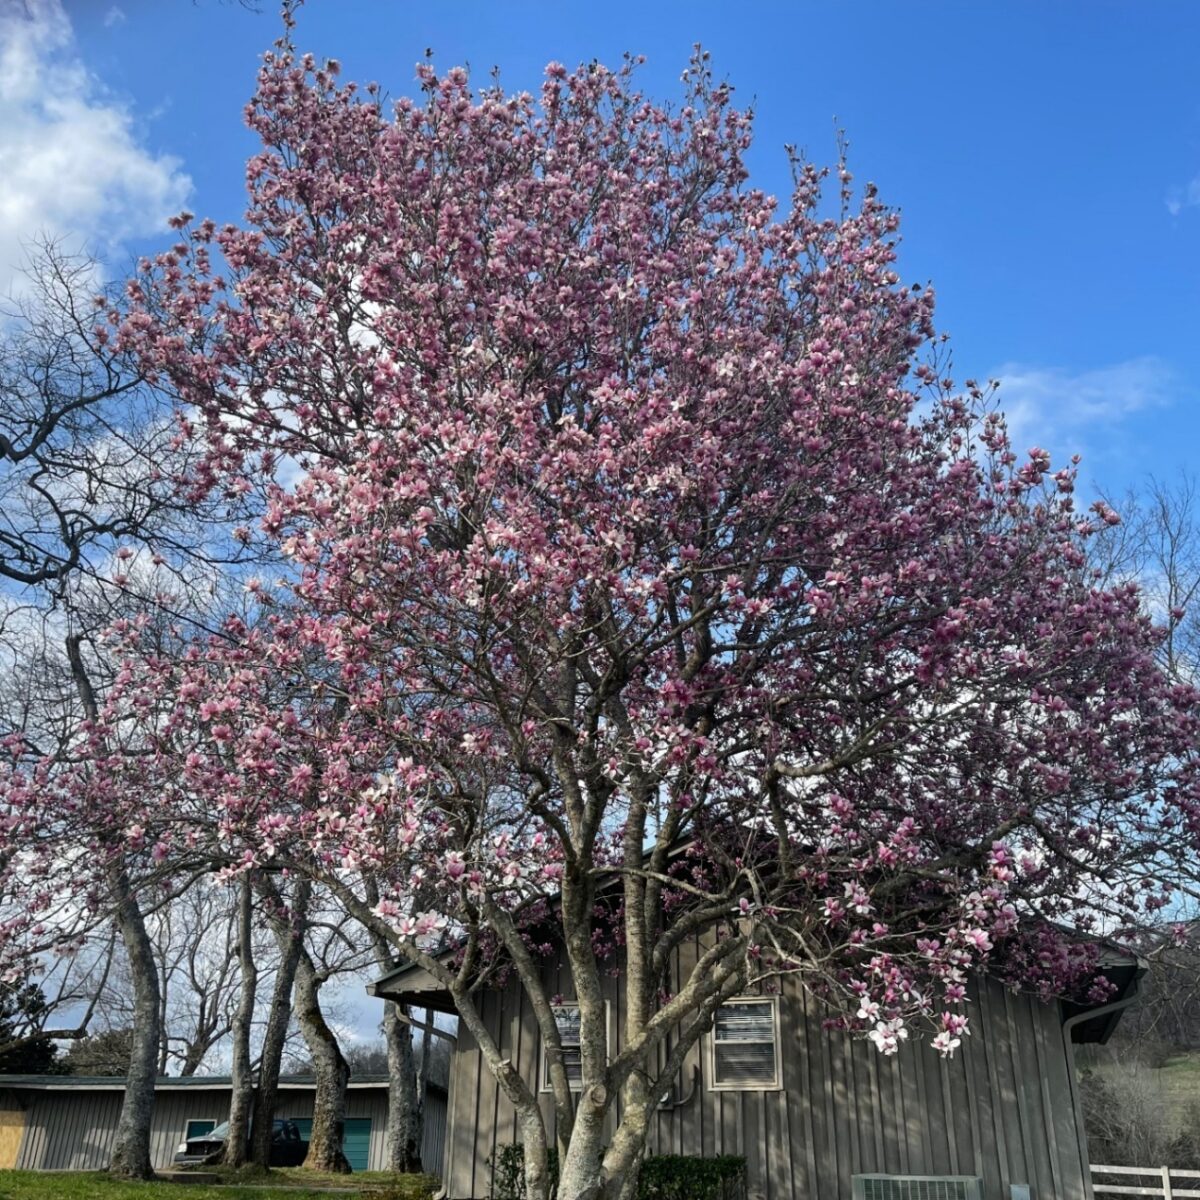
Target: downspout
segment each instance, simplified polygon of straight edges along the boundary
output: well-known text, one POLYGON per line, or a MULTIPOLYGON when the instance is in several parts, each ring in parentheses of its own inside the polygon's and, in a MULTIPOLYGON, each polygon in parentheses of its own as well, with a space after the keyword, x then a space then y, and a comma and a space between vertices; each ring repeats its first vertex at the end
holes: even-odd
POLYGON ((672 1097, 659 1105, 659 1111, 672 1111, 688 1104, 696 1093, 700 1076, 700 1069, 699 1064, 693 1063, 689 1085, 683 1095, 672 1097))
POLYGON ((1105 1016, 1125 1009, 1137 999, 1140 993, 1140 980, 1146 972, 1144 967, 1139 967, 1126 993, 1118 999, 1096 1008, 1087 1009, 1064 1021, 1062 1028, 1065 1040, 1070 1041, 1070 1034, 1077 1025, 1100 1016, 1105 1016))
POLYGON ((1062 1026, 1064 1049, 1068 1064, 1068 1075, 1079 1145, 1083 1153, 1084 1180, 1087 1200, 1095 1200, 1091 1182, 1090 1161, 1081 1099, 1079 1092, 1071 1034, 1076 1026, 1088 1020, 1121 1012, 1135 1002, 1140 994, 1140 980, 1146 972, 1146 967, 1139 962, 1139 968, 1134 975, 1124 995, 1118 999, 1096 1008, 1085 1010, 1067 1019, 1062 1026))

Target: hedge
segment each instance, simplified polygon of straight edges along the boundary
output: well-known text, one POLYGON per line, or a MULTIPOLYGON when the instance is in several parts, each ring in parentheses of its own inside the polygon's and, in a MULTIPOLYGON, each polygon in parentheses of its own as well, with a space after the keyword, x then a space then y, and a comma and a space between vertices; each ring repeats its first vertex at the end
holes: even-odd
POLYGON ((712 1158, 669 1155, 647 1157, 643 1162, 639 1177, 638 1200, 744 1200, 746 1189, 745 1159, 739 1156, 725 1155, 712 1158))
MULTIPOLYGON (((698 1157, 673 1155, 645 1157, 640 1168, 637 1196, 638 1200, 746 1200, 745 1159, 739 1156, 698 1157)), ((523 1148, 519 1142, 500 1146, 488 1161, 492 1176, 491 1195, 494 1200, 526 1200, 523 1170, 523 1148)), ((553 1185, 557 1185, 558 1165, 556 1153, 551 1149, 549 1166, 553 1185)))

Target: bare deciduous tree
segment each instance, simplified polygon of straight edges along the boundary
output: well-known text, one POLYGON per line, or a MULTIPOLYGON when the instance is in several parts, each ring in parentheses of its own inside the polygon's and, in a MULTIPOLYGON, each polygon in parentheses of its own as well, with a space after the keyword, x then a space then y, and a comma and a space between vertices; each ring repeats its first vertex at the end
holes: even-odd
POLYGON ((1109 526, 1101 536, 1096 561, 1107 582, 1133 581, 1138 583, 1155 617, 1167 630, 1161 649, 1162 664, 1176 677, 1194 683, 1200 661, 1200 529, 1200 484, 1194 476, 1185 472, 1170 482, 1150 477, 1140 489, 1130 491, 1123 499, 1110 501, 1122 517, 1120 524, 1109 526))
MULTIPOLYGON (((103 316, 120 308, 115 288, 101 288, 99 264, 44 243, 28 271, 29 285, 3 315, 0 331, 0 629, 6 634, 3 733, 21 737, 30 754, 53 760, 72 755, 72 730, 98 722, 111 673, 98 636, 116 616, 145 613, 200 616, 204 594, 215 591, 213 566, 226 560, 203 520, 217 508, 201 509, 178 492, 175 481, 183 465, 169 398, 150 385, 132 359, 114 350, 103 316), (20 678, 21 656, 37 662, 37 671, 20 678), (32 631, 39 635, 33 656, 20 649, 32 631)), ((115 1173, 136 1178, 150 1175, 149 1136, 155 1074, 161 1066, 163 991, 140 897, 144 879, 111 831, 90 838, 77 830, 63 838, 62 854, 85 845, 105 859, 100 874, 104 913, 88 915, 94 925, 107 915, 119 932, 135 998, 134 1043, 124 1105, 110 1164, 115 1173)))

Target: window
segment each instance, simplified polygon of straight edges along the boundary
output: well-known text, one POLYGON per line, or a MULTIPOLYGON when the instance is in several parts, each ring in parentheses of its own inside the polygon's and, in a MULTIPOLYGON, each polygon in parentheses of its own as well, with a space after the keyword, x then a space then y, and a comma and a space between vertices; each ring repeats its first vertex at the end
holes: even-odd
POLYGON ((781 1086, 779 1039, 778 1001, 776 997, 747 997, 729 1001, 717 1010, 710 1040, 711 1089, 719 1090, 773 1090, 781 1086))
MULTIPOLYGON (((580 1016, 578 1003, 571 1002, 552 1005, 561 1043, 565 1070, 572 1090, 579 1090, 582 1086, 582 1068, 580 1044, 580 1016)), ((547 1092, 552 1090, 549 1058, 543 1050, 541 1091, 547 1092)), ((610 1043, 608 1027, 610 1015, 609 1003, 605 1001, 606 1049, 610 1043)))
POLYGON ((212 1133, 216 1127, 217 1123, 213 1120, 207 1120, 195 1119, 186 1121, 185 1134, 185 1141, 198 1137, 212 1133))

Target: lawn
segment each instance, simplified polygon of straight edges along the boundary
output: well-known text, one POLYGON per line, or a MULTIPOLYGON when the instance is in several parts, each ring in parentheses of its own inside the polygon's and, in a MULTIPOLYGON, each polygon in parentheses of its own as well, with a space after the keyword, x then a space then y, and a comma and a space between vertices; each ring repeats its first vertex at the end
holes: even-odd
POLYGON ((324 1188, 356 1189, 349 1194, 380 1200, 428 1200, 438 1185, 432 1177, 398 1176, 380 1172, 359 1173, 352 1176, 317 1176, 296 1170, 276 1170, 250 1181, 215 1185, 166 1182, 134 1183, 116 1181, 99 1172, 62 1173, 56 1172, 0 1171, 0 1200, 328 1200, 335 1192, 312 1190, 312 1184, 324 1188))
MULTIPOLYGON (((267 1183, 296 1188, 317 1188, 357 1189, 361 1195, 379 1200, 425 1200, 439 1189, 437 1177, 424 1175, 399 1175, 389 1172, 371 1171, 359 1172, 349 1175, 316 1172, 297 1168, 279 1168, 271 1170, 265 1177, 254 1175, 248 1180, 244 1174, 218 1167, 199 1169, 208 1174, 215 1173, 225 1176, 222 1183, 234 1185, 241 1183, 267 1183)), ((227 1197, 234 1193, 223 1187, 220 1195, 227 1197)), ((294 1199, 297 1192, 287 1193, 294 1199)))
POLYGON ((1200 1104, 1200 1054, 1193 1053, 1172 1058, 1154 1073, 1175 1124, 1181 1127, 1190 1120, 1195 1120, 1195 1107, 1200 1104))

